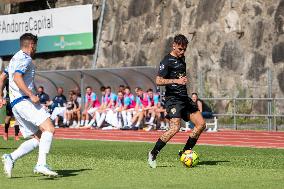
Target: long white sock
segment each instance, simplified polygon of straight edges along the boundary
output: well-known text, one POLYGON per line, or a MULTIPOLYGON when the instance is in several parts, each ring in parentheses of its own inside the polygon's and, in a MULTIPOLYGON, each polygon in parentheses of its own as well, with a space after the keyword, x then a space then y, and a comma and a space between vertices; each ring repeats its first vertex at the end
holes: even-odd
POLYGON ((163 121, 161 121, 161 126, 159 127, 164 128, 165 128, 165 122, 163 121))
POLYGON ((106 115, 105 113, 102 113, 98 122, 97 121, 97 126, 100 127, 101 127, 101 126, 105 119, 106 115))
POLYGON ((84 120, 81 120, 81 121, 80 125, 84 125, 84 120))
POLYGON ((166 122, 166 128, 169 128, 169 122, 166 122))
POLYGON ((38 147, 39 143, 39 141, 37 139, 33 138, 31 139, 30 139, 21 144, 15 151, 11 153, 11 156, 14 161, 15 161, 20 158, 34 150, 34 149, 38 147))
POLYGON ((41 138, 39 144, 39 153, 37 165, 45 165, 46 163, 46 158, 48 153, 49 153, 51 146, 53 135, 51 132, 45 131, 44 131, 41 136, 41 138))
POLYGON ((127 112, 126 111, 122 111, 121 114, 122 114, 123 124, 125 127, 127 124, 127 112))
POLYGON ((132 113, 131 112, 127 112, 127 125, 130 126, 131 126, 132 122, 132 113))
POLYGON ((135 127, 139 127, 140 125, 140 121, 137 121, 136 125, 135 126, 135 127))
POLYGON ((85 120, 85 126, 88 126, 89 120, 85 120))
POLYGON ((95 122, 95 120, 93 118, 89 123, 88 125, 89 127, 93 125, 95 122))
POLYGON ((97 124, 99 121, 101 116, 99 112, 95 112, 95 117, 97 124))
POLYGON ((153 122, 155 118, 156 117, 151 117, 149 121, 149 123, 153 123, 153 122))

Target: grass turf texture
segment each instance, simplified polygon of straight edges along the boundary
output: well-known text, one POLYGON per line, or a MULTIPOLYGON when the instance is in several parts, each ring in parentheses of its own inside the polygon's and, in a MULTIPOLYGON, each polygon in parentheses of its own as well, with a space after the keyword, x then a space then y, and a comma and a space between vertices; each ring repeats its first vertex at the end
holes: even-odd
MULTIPOLYGON (((182 149, 183 145, 173 144, 168 144, 162 151, 158 159, 158 166, 155 170, 149 168, 146 161, 147 152, 153 147, 153 144, 147 143, 114 142, 92 141, 68 140, 55 140, 53 144, 52 153, 48 156, 49 164, 61 175, 56 178, 51 178, 39 175, 34 175, 32 171, 37 159, 37 152, 32 153, 17 161, 13 173, 13 179, 6 178, 3 173, 3 165, 0 169, 0 188, 41 189, 47 188, 50 189, 59 189, 108 188, 134 189, 175 188, 180 189, 187 188, 274 188, 283 188, 284 184, 284 150, 278 149, 261 149, 229 147, 197 146, 195 148, 200 157, 200 163, 195 168, 185 168, 179 161, 177 155, 178 150, 182 149)), ((0 138, 0 156, 4 153, 10 152, 18 146, 21 142, 14 142, 12 139, 6 143, 0 138)))

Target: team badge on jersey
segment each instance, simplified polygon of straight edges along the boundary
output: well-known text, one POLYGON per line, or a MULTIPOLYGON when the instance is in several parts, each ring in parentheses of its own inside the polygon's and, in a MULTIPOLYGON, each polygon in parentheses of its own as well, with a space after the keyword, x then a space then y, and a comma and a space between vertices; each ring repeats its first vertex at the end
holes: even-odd
POLYGON ((176 108, 172 108, 171 110, 172 114, 175 114, 176 112, 176 108))
POLYGON ((162 65, 164 64, 160 65, 160 70, 163 70, 164 69, 164 65, 162 65))

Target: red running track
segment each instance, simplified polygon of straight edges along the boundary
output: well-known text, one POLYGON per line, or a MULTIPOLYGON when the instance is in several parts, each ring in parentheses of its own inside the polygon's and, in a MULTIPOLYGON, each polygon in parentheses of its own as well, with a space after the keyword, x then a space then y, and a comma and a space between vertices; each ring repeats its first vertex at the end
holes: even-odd
MULTIPOLYGON (((251 147, 262 148, 275 148, 284 149, 284 132, 278 132, 256 131, 242 131, 223 130, 216 132, 204 132, 198 141, 198 144, 206 145, 227 146, 251 147)), ((105 131, 101 130, 79 129, 60 128, 56 130, 55 138, 62 139, 72 139, 95 140, 118 141, 128 141, 151 142, 155 142, 158 138, 163 132, 159 131, 152 131, 148 132, 142 131, 131 131, 111 130, 105 131)), ((189 132, 180 132, 171 139, 170 143, 185 143, 187 139, 189 132)), ((0 130, 1 136, 3 133, 3 127, 1 127, 0 130)), ((13 130, 11 127, 11 135, 13 134, 13 130)))

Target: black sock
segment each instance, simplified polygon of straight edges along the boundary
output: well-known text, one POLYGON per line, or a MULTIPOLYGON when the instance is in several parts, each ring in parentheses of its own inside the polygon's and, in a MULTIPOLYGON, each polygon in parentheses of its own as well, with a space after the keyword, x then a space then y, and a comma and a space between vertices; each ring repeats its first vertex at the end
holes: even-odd
POLYGON ((18 136, 19 132, 19 125, 14 125, 15 131, 15 136, 18 136))
POLYGON ((166 143, 159 138, 154 147, 152 151, 151 152, 154 157, 156 157, 161 150, 166 144, 166 143))
POLYGON ((195 145, 198 139, 189 137, 183 149, 183 152, 187 150, 191 150, 195 145))
POLYGON ((8 133, 8 128, 9 130, 10 123, 5 123, 5 133, 8 133))

